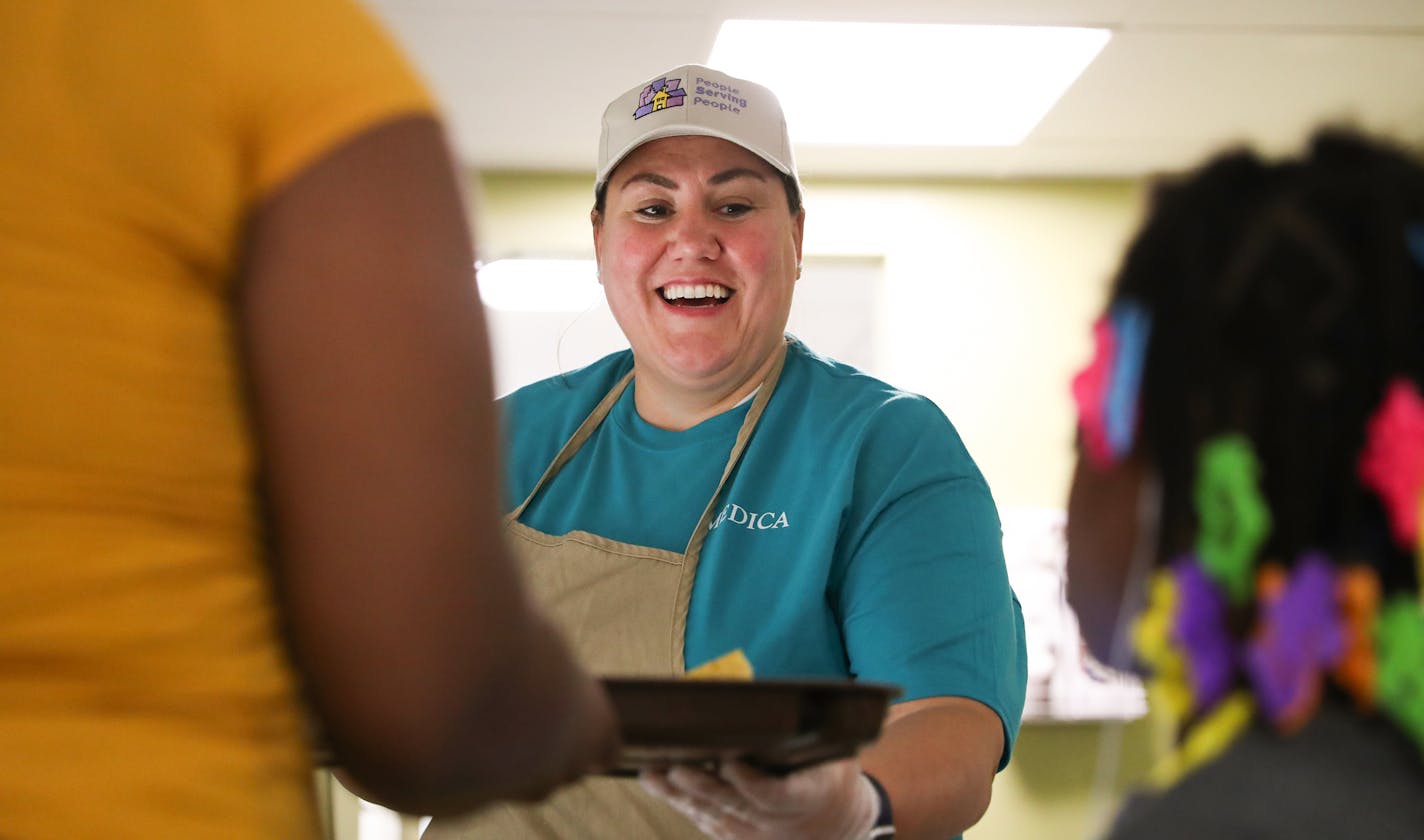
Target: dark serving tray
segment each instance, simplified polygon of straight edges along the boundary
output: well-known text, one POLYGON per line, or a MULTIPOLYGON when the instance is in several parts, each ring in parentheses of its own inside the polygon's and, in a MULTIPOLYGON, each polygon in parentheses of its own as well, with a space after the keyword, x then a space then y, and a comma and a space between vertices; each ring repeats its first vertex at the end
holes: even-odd
POLYGON ((768 772, 782 774, 825 761, 852 756, 879 735, 889 701, 901 693, 897 686, 853 681, 624 678, 602 678, 617 714, 623 746, 618 763, 607 772, 613 775, 635 775, 640 769, 683 763, 714 765, 722 760, 739 759, 768 772))

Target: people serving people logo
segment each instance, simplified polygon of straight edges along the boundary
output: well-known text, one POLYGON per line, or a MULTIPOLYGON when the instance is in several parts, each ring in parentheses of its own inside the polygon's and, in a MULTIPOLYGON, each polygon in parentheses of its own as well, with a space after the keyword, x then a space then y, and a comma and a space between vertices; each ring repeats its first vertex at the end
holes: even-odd
MULTIPOLYGON (((697 76, 692 103, 694 107, 700 106, 738 114, 748 107, 748 102, 739 88, 718 80, 709 80, 697 76)), ((683 80, 679 78, 670 79, 665 77, 648 84, 639 94, 639 105, 632 115, 635 120, 664 109, 683 106, 688 93, 681 85, 683 80)))
POLYGON ((682 106, 687 92, 680 87, 681 79, 672 79, 662 78, 646 86, 641 93, 639 99, 639 106, 633 114, 635 120, 654 112, 665 108, 682 106))

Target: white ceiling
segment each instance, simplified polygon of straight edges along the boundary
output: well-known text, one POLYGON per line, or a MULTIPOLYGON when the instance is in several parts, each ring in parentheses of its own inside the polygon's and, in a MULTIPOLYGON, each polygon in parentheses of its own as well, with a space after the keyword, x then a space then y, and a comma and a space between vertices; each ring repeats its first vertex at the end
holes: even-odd
MULTIPOLYGON (((1270 152, 1294 149, 1314 124, 1343 120, 1418 143, 1424 136, 1424 0, 700 0, 366 0, 406 47, 444 104, 458 151, 469 165, 482 167, 592 172, 601 115, 608 99, 678 63, 705 62, 723 18, 849 20, 1106 26, 1114 32, 1110 43, 1025 141, 1016 148, 855 148, 799 145, 795 150, 803 177, 906 176, 1030 177, 1130 176, 1187 166, 1224 143, 1247 140, 1270 152)), ((972 79, 922 79, 930 96, 936 87, 972 83, 972 79)), ((874 103, 847 103, 870 114, 874 103)))

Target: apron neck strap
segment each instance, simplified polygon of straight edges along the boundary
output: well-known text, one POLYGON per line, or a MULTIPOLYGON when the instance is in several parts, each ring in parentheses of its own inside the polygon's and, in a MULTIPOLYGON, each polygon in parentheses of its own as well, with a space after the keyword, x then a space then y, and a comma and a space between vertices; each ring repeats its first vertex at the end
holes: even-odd
POLYGON ((583 421, 546 469, 524 500, 505 517, 506 522, 517 520, 533 499, 544 486, 577 452, 607 416, 612 408, 633 378, 633 371, 629 370, 609 391, 583 421))
POLYGON ((751 436, 773 393, 784 365, 787 352, 786 344, 783 340, 772 367, 763 381, 742 423, 718 484, 692 534, 684 553, 684 557, 695 557, 707 535, 724 487, 750 440, 751 436))

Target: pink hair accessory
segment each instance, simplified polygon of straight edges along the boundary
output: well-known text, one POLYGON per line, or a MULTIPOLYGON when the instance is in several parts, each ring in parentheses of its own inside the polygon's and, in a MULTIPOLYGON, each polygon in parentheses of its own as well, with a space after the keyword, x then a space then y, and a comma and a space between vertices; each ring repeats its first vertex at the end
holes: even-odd
POLYGON ((1367 426, 1366 444, 1360 456, 1357 469, 1361 481, 1379 496, 1388 514, 1393 535, 1401 545, 1411 550, 1418 549, 1421 500, 1424 490, 1424 400, 1412 382, 1396 377, 1387 387, 1384 399, 1367 426))
POLYGON ((1080 421, 1086 452, 1096 467, 1106 467, 1128 455, 1133 447, 1138 419, 1139 393, 1151 327, 1151 317, 1145 308, 1135 300, 1123 299, 1113 304, 1107 313, 1094 323, 1094 355, 1092 361, 1073 379, 1072 390, 1079 409, 1080 421))
POLYGON ((1111 324, 1107 317, 1101 317, 1093 325, 1094 355, 1089 364, 1072 380, 1072 392, 1078 407, 1080 426, 1085 450, 1094 465, 1100 468, 1110 465, 1112 461, 1106 426, 1106 397, 1116 344, 1111 324))

